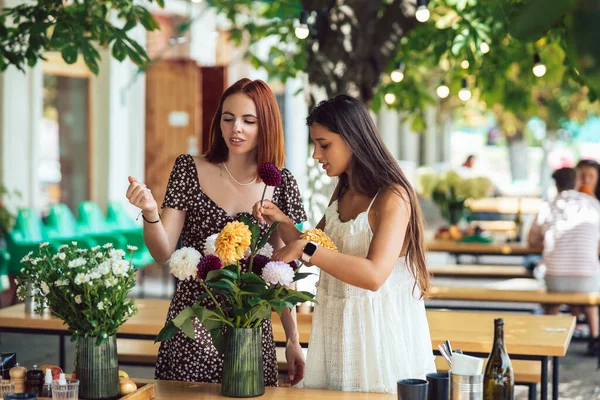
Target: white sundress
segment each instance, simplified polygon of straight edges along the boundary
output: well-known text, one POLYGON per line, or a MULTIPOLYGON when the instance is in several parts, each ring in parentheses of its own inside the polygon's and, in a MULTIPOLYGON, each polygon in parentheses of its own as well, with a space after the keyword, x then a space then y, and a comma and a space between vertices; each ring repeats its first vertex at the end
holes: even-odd
MULTIPOLYGON (((415 281, 409 270, 406 257, 400 257, 387 281, 375 292, 349 285, 320 270, 316 298, 319 304, 315 306, 304 379, 302 387, 346 391, 397 393, 397 380, 411 378, 425 379, 425 374, 436 371, 424 301, 419 300, 420 289, 414 286, 415 281)), ((366 258, 373 235, 368 220, 368 214, 374 199, 366 210, 351 221, 343 222, 339 219, 337 199, 326 209, 326 222, 325 231, 333 240, 341 253, 366 258)))

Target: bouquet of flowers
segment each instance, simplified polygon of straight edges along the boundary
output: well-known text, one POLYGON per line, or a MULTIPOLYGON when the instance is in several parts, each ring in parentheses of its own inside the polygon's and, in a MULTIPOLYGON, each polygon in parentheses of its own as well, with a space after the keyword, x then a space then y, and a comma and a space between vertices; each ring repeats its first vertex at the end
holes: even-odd
POLYGON ((35 312, 39 314, 43 312, 43 305, 47 304, 52 314, 65 322, 71 335, 71 341, 75 341, 80 337, 97 338, 97 346, 107 342, 109 337, 115 334, 118 328, 137 311, 132 300, 126 296, 135 285, 135 271, 131 264, 132 253, 138 249, 134 246, 127 246, 129 253, 129 260, 125 259, 125 251, 113 248, 111 243, 89 249, 78 248, 76 242, 58 247, 58 252, 51 252, 48 241, 39 245, 38 254, 29 253, 20 261, 24 266, 16 280, 18 286, 17 295, 22 300, 32 296, 38 305, 35 312))
POLYGON ((465 206, 465 202, 470 199, 477 199, 485 197, 489 195, 492 189, 492 183, 487 177, 481 177, 463 178, 455 171, 449 171, 445 173, 439 174, 432 170, 423 170, 418 176, 417 188, 419 193, 425 198, 433 200, 439 207, 443 217, 452 225, 458 223, 464 212, 465 206))
MULTIPOLYGON (((265 234, 261 234, 260 227, 248 218, 242 217, 239 221, 229 222, 219 233, 207 238, 203 254, 192 248, 182 248, 174 252, 169 262, 170 270, 179 280, 197 279, 205 290, 194 305, 181 311, 177 317, 167 323, 155 341, 162 341, 172 338, 180 330, 194 340, 194 331, 193 318, 197 318, 210 333, 216 348, 222 351, 224 344, 224 328, 258 328, 264 319, 270 319, 274 309, 280 316, 284 308, 292 309, 296 304, 308 301, 314 301, 314 294, 307 292, 294 290, 288 286, 312 274, 299 272, 295 262, 289 263, 269 260, 273 253, 273 248, 267 241, 277 227, 277 223, 273 224, 265 234)), ((281 173, 273 164, 265 163, 259 167, 259 176, 267 186, 278 186, 281 181, 281 173)))

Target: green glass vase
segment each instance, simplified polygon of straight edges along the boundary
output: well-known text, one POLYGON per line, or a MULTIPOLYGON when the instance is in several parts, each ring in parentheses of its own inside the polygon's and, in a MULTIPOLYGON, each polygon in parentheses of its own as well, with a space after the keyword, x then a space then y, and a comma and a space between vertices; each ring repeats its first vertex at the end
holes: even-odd
POLYGON ((77 341, 76 368, 76 378, 80 381, 79 388, 79 398, 92 400, 101 399, 115 399, 119 397, 119 391, 120 387, 118 371, 118 357, 116 340, 116 336, 114 335, 109 337, 107 342, 98 346, 96 344, 98 338, 90 337, 80 337, 77 341))
POLYGON ((225 339, 223 374, 221 394, 228 397, 243 398, 255 397, 263 395, 265 391, 264 384, 264 373, 262 353, 262 327, 256 328, 227 328, 225 339))

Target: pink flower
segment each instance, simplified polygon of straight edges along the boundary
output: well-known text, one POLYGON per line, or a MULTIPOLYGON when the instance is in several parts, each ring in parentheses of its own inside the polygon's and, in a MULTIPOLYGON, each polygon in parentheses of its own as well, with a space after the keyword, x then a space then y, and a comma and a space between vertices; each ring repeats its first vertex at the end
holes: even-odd
POLYGON ((209 272, 215 270, 221 269, 223 266, 221 259, 217 256, 213 254, 208 254, 201 259, 197 266, 197 277, 202 280, 205 280, 209 272))
POLYGON ((258 174, 261 179, 267 186, 271 186, 275 187, 280 185, 282 180, 282 175, 275 165, 269 162, 264 162, 259 166, 258 170, 258 174))

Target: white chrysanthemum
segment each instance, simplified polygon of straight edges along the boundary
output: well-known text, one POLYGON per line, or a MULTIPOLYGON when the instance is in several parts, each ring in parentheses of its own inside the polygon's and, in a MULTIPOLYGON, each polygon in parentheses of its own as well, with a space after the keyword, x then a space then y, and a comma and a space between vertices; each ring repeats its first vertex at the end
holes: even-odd
POLYGON ((57 280, 56 280, 54 284, 56 287, 67 286, 68 286, 69 283, 68 280, 64 279, 63 280, 59 279, 57 280))
POLYGON ((109 256, 113 259, 121 259, 125 256, 125 252, 123 250, 119 249, 111 249, 109 252, 109 256))
POLYGON ((101 275, 107 275, 111 270, 111 265, 109 261, 104 261, 98 265, 97 270, 101 275))
POLYGON ((80 274, 77 274, 74 280, 75 284, 78 285, 80 285, 89 282, 89 278, 87 274, 82 273, 78 273, 80 274))
POLYGON ((73 260, 69 261, 68 266, 68 268, 75 268, 86 265, 87 261, 83 258, 80 257, 73 260))
POLYGON ((279 261, 272 261, 267 263, 262 272, 262 277, 265 281, 267 283, 271 285, 281 285, 285 286, 290 284, 293 282, 295 273, 289 264, 279 261))
POLYGON ((86 249, 81 249, 79 248, 75 250, 78 254, 85 254, 89 251, 86 249))
POLYGON ((69 247, 67 246, 69 245, 64 244, 62 246, 61 244, 58 248, 58 250, 59 252, 69 247))
POLYGON ((98 310, 104 310, 104 304, 103 302, 99 302, 97 305, 98 310))
POLYGON ((130 268, 130 266, 128 262, 124 260, 113 260, 112 269, 113 274, 117 276, 126 276, 130 268))
POLYGON ((103 257, 103 254, 101 252, 97 252, 99 253, 96 253, 95 257, 99 259, 103 257))
POLYGON ((273 254, 274 250, 271 244, 267 242, 258 252, 257 254, 262 255, 268 258, 271 258, 273 254))
POLYGON ((21 260, 21 263, 26 263, 24 262, 30 261, 30 257, 33 255, 33 251, 31 251, 25 255, 21 260))
POLYGON ((94 269, 88 274, 89 278, 93 280, 94 279, 98 279, 102 276, 101 275, 97 269, 94 269))
POLYGON ((78 243, 76 242, 78 241, 73 241, 71 242, 73 247, 76 247, 78 243))
POLYGON ((82 302, 82 296, 80 295, 76 295, 74 299, 75 299, 76 304, 81 304, 82 302))
POLYGON ((98 250, 102 247, 99 245, 97 245, 93 247, 90 250, 93 252, 99 251, 98 250))
POLYGON ((33 259, 30 260, 31 265, 36 266, 39 261, 39 259, 37 258, 33 259))
POLYGON ((42 249, 49 246, 49 242, 42 242, 39 246, 40 249, 42 249))
POLYGON ((218 235, 219 234, 214 234, 210 236, 205 240, 204 251, 204 255, 213 254, 215 254, 216 250, 215 242, 218 235))
POLYGON ((127 245, 127 250, 131 251, 133 252, 138 250, 138 247, 136 246, 131 245, 127 245))
POLYGON ((110 277, 106 279, 105 279, 104 283, 106 288, 109 288, 117 284, 117 279, 114 277, 110 277))
POLYGON ((113 245, 112 243, 107 243, 102 246, 105 249, 110 249, 114 246, 113 245))
POLYGON ((66 254, 62 252, 61 252, 57 254, 56 253, 57 258, 61 260, 61 261, 66 259, 66 254))
POLYGON ((194 278, 196 276, 198 263, 200 262, 201 256, 200 252, 190 247, 183 247, 183 248, 176 250, 172 255, 169 262, 169 268, 171 273, 180 280, 185 280, 194 278))
POLYGON ((40 287, 44 295, 48 295, 50 291, 49 285, 45 282, 41 282, 40 287))

